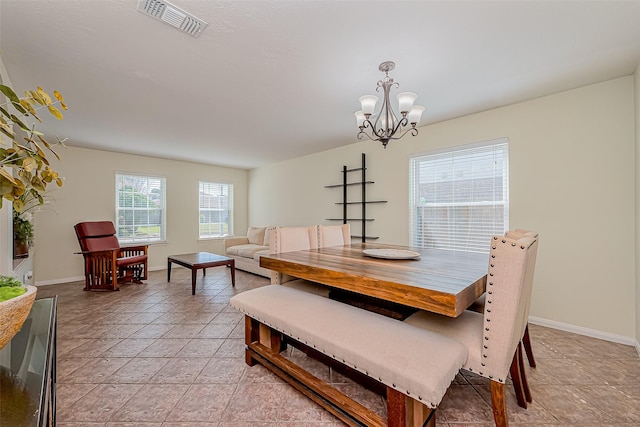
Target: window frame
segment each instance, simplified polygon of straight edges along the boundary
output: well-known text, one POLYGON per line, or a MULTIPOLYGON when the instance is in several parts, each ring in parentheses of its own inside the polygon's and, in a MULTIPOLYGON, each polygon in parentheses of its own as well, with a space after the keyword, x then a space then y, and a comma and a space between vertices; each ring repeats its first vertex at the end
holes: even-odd
MULTIPOLYGON (((125 245, 136 245, 141 244, 146 245, 167 243, 167 223, 166 218, 167 202, 166 177, 162 175, 126 172, 117 171, 115 177, 115 219, 116 235, 120 244, 125 245), (159 198, 161 203, 161 207, 152 207, 120 206, 120 196, 121 190, 119 187, 122 181, 128 179, 142 179, 146 180, 148 185, 150 180, 159 181, 159 198), (124 227, 136 227, 136 223, 130 224, 123 224, 123 218, 122 211, 131 210, 135 219, 135 212, 140 212, 147 211, 147 220, 146 224, 149 229, 152 224, 160 227, 158 238, 146 238, 138 237, 134 230, 134 237, 123 236, 122 231, 124 227), (149 220, 151 211, 155 211, 160 210, 159 216, 158 220, 159 224, 150 222, 149 220)), ((145 195, 149 202, 149 194, 157 188, 155 185, 145 195)))
POLYGON ((411 155, 409 159, 409 233, 410 245, 417 247, 472 252, 489 253, 491 235, 504 233, 509 228, 509 142, 507 137, 498 139, 425 152, 411 155), (474 199, 488 195, 476 189, 482 182, 490 180, 493 186, 489 196, 492 200, 474 199), (488 158, 482 156, 493 156, 494 167, 490 176, 486 176, 486 169, 473 168, 479 163, 472 163, 474 160, 486 166, 488 158), (428 172, 433 174, 433 179, 420 181, 420 166, 433 168, 428 172), (431 201, 425 200, 423 186, 433 186, 431 201), (464 183, 470 188, 466 193, 456 188, 456 183, 464 183), (452 187, 450 191, 438 192, 437 185, 452 187), (463 163, 469 163, 469 169, 459 169, 463 163), (447 169, 446 164, 451 161, 452 169, 447 169), (439 176, 436 172, 436 167, 443 172, 439 176), (461 178, 466 174, 471 174, 471 178, 461 178), (430 225, 430 231, 424 229, 430 225))
MULTIPOLYGON (((221 181, 199 180, 198 185, 198 240, 212 240, 228 238, 234 235, 234 187, 233 183, 221 181), (213 193, 213 187, 218 186, 220 190, 225 189, 227 193, 226 198, 227 210, 220 206, 216 206, 203 207, 203 195, 206 190, 203 186, 210 186, 209 192, 213 193), (227 222, 218 221, 217 223, 212 222, 206 223, 201 222, 203 215, 203 210, 208 213, 210 220, 212 212, 226 212, 227 222), (202 229, 202 224, 216 224, 224 226, 226 223, 227 232, 215 234, 203 234, 202 229)), ((225 197, 219 194, 215 196, 211 193, 211 197, 225 197)))

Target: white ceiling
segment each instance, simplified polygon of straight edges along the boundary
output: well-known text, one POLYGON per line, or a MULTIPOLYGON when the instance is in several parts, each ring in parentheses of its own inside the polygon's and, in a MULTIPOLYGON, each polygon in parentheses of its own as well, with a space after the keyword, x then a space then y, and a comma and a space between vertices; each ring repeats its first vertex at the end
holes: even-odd
POLYGON ((0 0, 0 52, 16 92, 40 85, 48 91, 60 90, 70 108, 61 122, 50 119, 38 127, 46 133, 68 138, 69 145, 246 168, 346 145, 357 141, 354 111, 359 109, 358 96, 375 92, 376 82, 384 76, 377 68, 382 61, 395 60, 397 68, 389 74, 400 84, 399 91, 417 92, 419 104, 426 107, 421 126, 633 73, 640 62, 640 1, 289 1, 275 0, 247 1, 173 0, 172 3, 210 24, 197 39, 136 11, 136 0, 28 1, 0 0))

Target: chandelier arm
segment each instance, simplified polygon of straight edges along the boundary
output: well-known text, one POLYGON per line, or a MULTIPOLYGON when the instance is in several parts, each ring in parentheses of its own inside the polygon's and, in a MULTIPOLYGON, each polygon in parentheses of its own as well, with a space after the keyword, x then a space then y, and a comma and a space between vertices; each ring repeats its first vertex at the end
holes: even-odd
MULTIPOLYGON (((396 134, 397 131, 402 127, 406 126, 408 124, 408 120, 407 117, 403 117, 397 124, 395 128, 392 131, 390 137, 391 137, 396 134)), ((407 133, 405 132, 404 132, 403 135, 407 133)))
POLYGON ((362 140, 362 135, 364 135, 372 141, 377 141, 380 139, 375 139, 373 138, 367 133, 363 130, 361 130, 357 135, 358 140, 362 140))
POLYGON ((400 139, 409 132, 411 132, 413 137, 418 135, 418 129, 413 127, 412 127, 403 132, 400 136, 396 137, 392 137, 388 139, 395 140, 396 140, 400 139))
MULTIPOLYGON (((363 122, 363 128, 371 128, 371 133, 377 137, 378 138, 380 138, 384 135, 382 135, 376 131, 375 125, 368 119, 363 122)), ((376 125, 378 123, 379 115, 375 122, 376 125)))

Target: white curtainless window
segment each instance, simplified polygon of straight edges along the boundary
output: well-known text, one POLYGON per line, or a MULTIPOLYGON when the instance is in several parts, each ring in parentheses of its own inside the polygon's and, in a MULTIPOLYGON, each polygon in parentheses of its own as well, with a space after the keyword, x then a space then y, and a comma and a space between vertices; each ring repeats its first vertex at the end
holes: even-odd
POLYGON ((116 173, 116 227, 118 240, 122 243, 150 243, 166 241, 166 181, 165 177, 116 173))
POLYGON ((504 139, 415 155, 410 158, 410 244, 418 247, 488 253, 491 236, 495 234, 502 234, 508 229, 509 217, 509 202, 508 141, 504 139))
POLYGON ((233 234, 233 185, 229 184, 209 182, 201 182, 199 184, 199 236, 201 239, 225 237, 233 234))

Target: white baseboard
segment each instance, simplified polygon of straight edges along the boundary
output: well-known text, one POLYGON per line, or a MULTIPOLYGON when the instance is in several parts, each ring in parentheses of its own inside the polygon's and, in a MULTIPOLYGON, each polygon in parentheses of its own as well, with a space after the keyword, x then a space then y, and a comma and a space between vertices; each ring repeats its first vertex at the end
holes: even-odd
POLYGON ((530 316, 528 321, 532 324, 543 326, 555 329, 595 338, 617 343, 634 346, 640 355, 640 345, 635 338, 623 336, 601 331, 569 324, 536 317, 530 316))
POLYGON ((77 277, 72 277, 57 279, 42 281, 36 281, 35 286, 42 286, 59 284, 72 282, 84 280, 84 276, 75 276, 77 277))
MULTIPOLYGON (((76 276, 72 277, 41 281, 36 281, 35 286, 39 286, 52 285, 80 281, 84 280, 84 276, 76 276)), ((167 266, 157 266, 155 267, 149 267, 149 271, 166 270, 167 266)))

